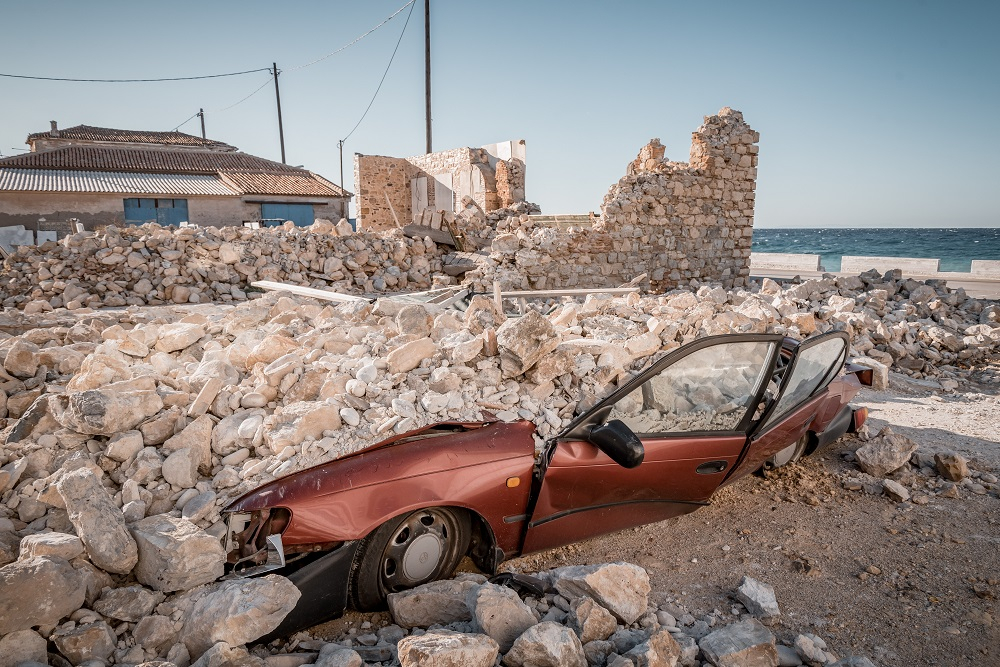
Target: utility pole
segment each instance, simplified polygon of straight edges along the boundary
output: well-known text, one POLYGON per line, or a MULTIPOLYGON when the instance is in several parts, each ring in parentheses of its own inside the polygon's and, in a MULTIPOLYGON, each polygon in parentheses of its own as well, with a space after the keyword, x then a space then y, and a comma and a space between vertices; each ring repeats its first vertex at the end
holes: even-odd
POLYGON ((205 117, 203 108, 200 108, 198 115, 201 121, 201 127, 202 135, 203 139, 207 139, 206 133, 205 122, 205 117))
POLYGON ((340 186, 343 190, 344 181, 343 162, 343 152, 344 140, 340 139, 342 140, 338 140, 338 146, 340 153, 340 186))
POLYGON ((273 74, 275 89, 277 108, 281 154, 282 163, 287 164, 286 160, 285 147, 283 135, 283 130, 278 79, 279 72, 276 63, 272 63, 273 67, 273 74))
POLYGON ((431 62, 430 39, 430 0, 425 0, 425 86, 426 108, 426 151, 428 154, 432 152, 432 128, 431 105, 431 62))

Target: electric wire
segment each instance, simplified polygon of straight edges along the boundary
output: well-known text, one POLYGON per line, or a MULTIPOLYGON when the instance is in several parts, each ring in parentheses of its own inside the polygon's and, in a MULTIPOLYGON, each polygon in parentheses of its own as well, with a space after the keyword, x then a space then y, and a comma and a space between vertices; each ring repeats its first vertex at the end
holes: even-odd
MULTIPOLYGON (((227 111, 244 102, 262 90, 274 80, 274 76, 270 76, 263 84, 247 95, 236 102, 230 105, 220 109, 211 109, 203 112, 207 114, 211 113, 213 114, 227 111)), ((176 131, 181 127, 200 115, 203 111, 199 111, 194 114, 176 126, 170 131, 176 131)))
POLYGON ((297 66, 289 69, 288 71, 294 71, 314 65, 334 55, 343 51, 357 43, 387 23, 409 6, 414 4, 416 0, 410 0, 391 15, 375 26, 349 43, 323 56, 303 65, 297 66))
POLYGON ((207 79, 236 76, 258 72, 270 71, 270 68, 260 68, 258 69, 236 72, 218 74, 183 77, 152 78, 146 79, 93 79, 33 76, 4 73, 0 73, 0 77, 35 80, 69 82, 106 83, 126 83, 182 81, 207 79))
POLYGON ((370 102, 359 120, 352 129, 340 142, 344 142, 353 134, 363 121, 373 104, 385 80, 402 40, 409 22, 415 4, 411 1, 410 6, 410 11, 408 14, 399 38, 377 88, 370 102))

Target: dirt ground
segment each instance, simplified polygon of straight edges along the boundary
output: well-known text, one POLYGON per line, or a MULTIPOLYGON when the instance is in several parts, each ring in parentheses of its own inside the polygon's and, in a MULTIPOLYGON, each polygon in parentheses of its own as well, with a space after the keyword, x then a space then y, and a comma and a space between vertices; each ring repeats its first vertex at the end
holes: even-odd
MULTIPOLYGON (((918 665, 1000 665, 1000 485, 979 496, 960 485, 958 499, 939 497, 929 488, 927 504, 901 503, 861 490, 847 490, 844 481, 861 475, 850 454, 864 442, 851 435, 812 456, 764 477, 752 476, 718 492, 711 505, 686 516, 509 561, 503 568, 530 573, 558 566, 623 561, 638 563, 650 572, 654 602, 672 601, 697 617, 715 611, 726 622, 735 620, 732 594, 745 574, 772 585, 783 614, 769 624, 779 640, 789 643, 805 631, 821 636, 837 656, 864 655, 882 667, 908 667, 918 665)), ((864 390, 853 403, 868 406, 870 434, 886 426, 916 441, 924 451, 956 451, 969 458, 972 470, 995 474, 1000 470, 1000 398, 996 374, 985 373, 950 395, 894 376, 891 391, 864 390)), ((390 622, 387 614, 351 614, 313 631, 331 638, 367 620, 377 626, 390 622)), ((920 482, 941 485, 941 478, 916 477, 920 482)))
MULTIPOLYGON (((641 564, 649 572, 654 590, 698 616, 716 609, 731 615, 732 594, 744 574, 773 585, 783 615, 771 626, 779 639, 792 640, 796 634, 809 631, 823 638, 837 655, 861 654, 886 667, 921 665, 1000 665, 1000 501, 995 487, 984 496, 962 489, 957 500, 931 496, 926 505, 893 502, 886 497, 843 488, 843 479, 858 476, 858 469, 843 458, 864 443, 852 436, 765 478, 752 476, 718 492, 710 506, 683 517, 511 561, 510 567, 529 572, 556 566, 624 560, 641 564)), ((869 407, 871 433, 887 425, 931 451, 956 450, 969 458, 972 469, 995 474, 1000 467, 997 425, 1000 421, 1000 402, 995 392, 942 395, 904 382, 900 375, 892 392, 864 391, 854 402, 869 407)))

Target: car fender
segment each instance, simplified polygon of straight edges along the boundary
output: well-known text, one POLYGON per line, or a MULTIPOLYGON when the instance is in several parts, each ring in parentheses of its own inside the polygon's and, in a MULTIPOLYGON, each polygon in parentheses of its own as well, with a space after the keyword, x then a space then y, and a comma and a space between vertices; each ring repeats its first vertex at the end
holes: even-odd
POLYGON ((476 513, 488 526, 500 548, 507 552, 518 551, 523 525, 510 519, 526 514, 534 464, 534 426, 530 421, 464 425, 452 432, 427 437, 429 429, 414 431, 346 457, 276 479, 236 499, 224 512, 250 512, 280 507, 289 511, 290 519, 281 534, 285 548, 361 539, 389 519, 414 510, 434 506, 460 507, 476 513))

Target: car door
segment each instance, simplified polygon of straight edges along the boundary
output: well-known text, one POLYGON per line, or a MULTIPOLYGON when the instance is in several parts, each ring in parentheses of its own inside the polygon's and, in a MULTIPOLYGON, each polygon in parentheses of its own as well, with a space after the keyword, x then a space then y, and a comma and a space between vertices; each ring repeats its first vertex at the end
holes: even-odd
POLYGON ((706 503, 745 449, 749 428, 761 417, 762 398, 775 367, 782 337, 775 335, 727 335, 700 339, 668 354, 575 420, 560 437, 554 439, 544 457, 541 484, 530 517, 522 553, 554 547, 596 535, 687 513, 706 503), (591 427, 616 419, 625 423, 641 440, 645 451, 642 463, 634 468, 623 468, 585 439, 591 427))
POLYGON ((749 445, 745 454, 729 474, 727 481, 733 481, 758 469, 771 456, 799 440, 805 434, 822 409, 825 392, 844 364, 849 349, 849 336, 843 332, 830 332, 807 340, 796 347, 787 363, 779 370, 781 377, 775 400, 751 429, 749 445))

